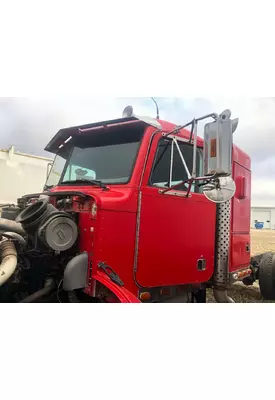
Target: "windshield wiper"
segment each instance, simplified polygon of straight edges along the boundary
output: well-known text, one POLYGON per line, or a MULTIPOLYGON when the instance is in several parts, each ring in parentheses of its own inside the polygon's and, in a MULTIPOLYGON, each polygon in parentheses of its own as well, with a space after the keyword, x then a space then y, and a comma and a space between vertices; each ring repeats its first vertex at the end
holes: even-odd
POLYGON ((87 183, 93 186, 98 186, 104 189, 105 190, 110 190, 110 188, 101 181, 97 180, 90 180, 86 178, 82 178, 82 179, 73 180, 69 180, 61 182, 61 184, 65 184, 78 183, 82 184, 83 183, 87 183))

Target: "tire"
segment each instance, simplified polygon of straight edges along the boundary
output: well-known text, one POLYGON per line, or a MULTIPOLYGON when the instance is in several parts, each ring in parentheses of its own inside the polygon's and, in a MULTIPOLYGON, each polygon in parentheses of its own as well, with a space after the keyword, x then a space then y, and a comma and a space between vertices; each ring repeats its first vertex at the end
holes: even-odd
POLYGON ((265 300, 275 300, 275 253, 271 252, 268 252, 263 255, 260 262, 259 267, 259 282, 260 290, 262 295, 265 300))

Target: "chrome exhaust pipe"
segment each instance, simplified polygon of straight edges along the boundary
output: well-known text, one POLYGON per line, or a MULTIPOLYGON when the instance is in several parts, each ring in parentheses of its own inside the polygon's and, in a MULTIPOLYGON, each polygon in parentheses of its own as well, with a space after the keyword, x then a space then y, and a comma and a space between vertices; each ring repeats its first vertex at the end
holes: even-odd
POLYGON ((216 230, 217 234, 216 237, 215 260, 215 269, 213 283, 213 295, 217 303, 234 303, 233 299, 230 298, 227 293, 228 278, 230 238, 230 231, 231 201, 224 202, 226 203, 217 204, 216 230))
POLYGON ((214 286, 213 290, 213 294, 216 302, 219 303, 234 303, 234 300, 228 296, 227 290, 226 290, 222 288, 215 288, 214 286))

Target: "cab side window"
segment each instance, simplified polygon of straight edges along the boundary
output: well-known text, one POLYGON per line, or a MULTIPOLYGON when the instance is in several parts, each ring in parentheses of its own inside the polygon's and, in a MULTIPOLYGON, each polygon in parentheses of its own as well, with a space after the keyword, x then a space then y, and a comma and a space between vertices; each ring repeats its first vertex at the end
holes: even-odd
MULTIPOLYGON (((161 138, 159 142, 152 170, 149 185, 164 188, 172 187, 183 181, 188 179, 188 171, 191 175, 193 166, 193 147, 187 143, 178 140, 177 145, 170 139, 161 138)), ((197 176, 202 176, 202 151, 199 147, 197 150, 197 176)), ((189 185, 182 185, 174 190, 187 191, 189 185)), ((191 192, 201 193, 201 189, 192 185, 191 192)))

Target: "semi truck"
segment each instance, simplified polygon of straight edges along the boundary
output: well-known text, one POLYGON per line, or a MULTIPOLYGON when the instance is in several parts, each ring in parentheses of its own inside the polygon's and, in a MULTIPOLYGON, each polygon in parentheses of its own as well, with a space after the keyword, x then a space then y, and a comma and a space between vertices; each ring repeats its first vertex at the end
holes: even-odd
POLYGON ((158 118, 136 116, 130 106, 124 110, 122 118, 61 129, 44 148, 55 157, 42 193, 23 194, 10 218, 0 218, 0 302, 138 303, 205 303, 207 290, 213 290, 215 301, 221 303, 234 303, 228 294, 228 288, 241 280, 247 286, 259 279, 262 295, 269 300, 275 300, 275 260, 273 252, 251 257, 250 242, 251 172, 251 158, 232 141, 240 120, 231 118, 231 111, 208 114, 180 126, 158 118), (198 127, 202 126, 204 135, 198 136, 198 127))

